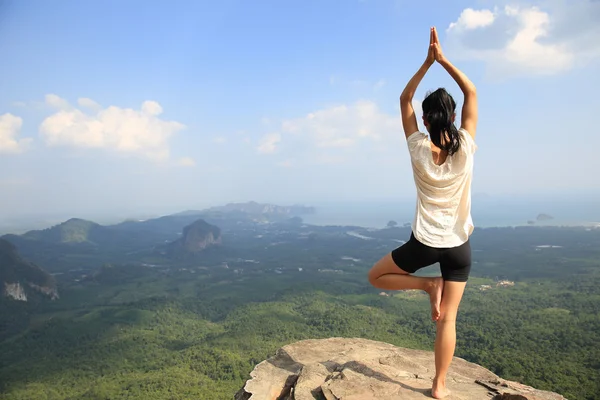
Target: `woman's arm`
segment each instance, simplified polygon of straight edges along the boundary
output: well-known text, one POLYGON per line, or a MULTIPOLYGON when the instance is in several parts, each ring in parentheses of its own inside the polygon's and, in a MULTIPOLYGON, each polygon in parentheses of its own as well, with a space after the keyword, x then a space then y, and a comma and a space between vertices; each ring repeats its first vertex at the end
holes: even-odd
POLYGON ((442 52, 437 35, 437 31, 433 28, 434 38, 435 58, 457 83, 464 95, 464 101, 461 118, 461 127, 468 132, 475 139, 476 129, 478 119, 478 105, 476 88, 466 75, 453 65, 450 61, 446 59, 442 52))
POLYGON ((448 60, 444 59, 440 63, 455 80, 461 89, 464 95, 464 101, 461 118, 461 128, 465 129, 474 139, 476 134, 476 128, 478 120, 478 107, 477 94, 475 86, 467 77, 466 75, 457 68, 448 60))
POLYGON ((402 120, 405 135, 407 139, 412 134, 418 131, 418 127, 416 118, 412 103, 414 95, 419 84, 432 64, 425 62, 411 79, 400 96, 400 105, 402 120))
POLYGON ((403 91, 400 97, 400 105, 402 120, 405 136, 407 138, 414 133, 418 131, 418 127, 416 118, 412 104, 412 101, 418 86, 429 69, 435 61, 434 46, 434 29, 432 28, 430 32, 430 42, 426 60, 416 73, 410 80, 403 91))

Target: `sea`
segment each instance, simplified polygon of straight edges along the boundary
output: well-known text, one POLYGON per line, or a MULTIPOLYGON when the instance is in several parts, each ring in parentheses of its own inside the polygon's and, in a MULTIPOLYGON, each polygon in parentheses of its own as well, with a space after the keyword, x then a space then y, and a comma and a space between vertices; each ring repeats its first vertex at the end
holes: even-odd
MULTIPOLYGON (((583 197, 579 198, 560 199, 552 198, 543 199, 491 198, 473 199, 471 212, 475 227, 484 228, 490 227, 541 226, 573 226, 600 227, 600 198, 583 197)), ((400 226, 413 222, 416 206, 415 200, 408 200, 348 201, 321 202, 312 204, 316 209, 316 213, 302 216, 305 223, 315 225, 332 225, 357 226, 369 228, 381 228, 386 227, 389 221, 394 221, 400 226)))

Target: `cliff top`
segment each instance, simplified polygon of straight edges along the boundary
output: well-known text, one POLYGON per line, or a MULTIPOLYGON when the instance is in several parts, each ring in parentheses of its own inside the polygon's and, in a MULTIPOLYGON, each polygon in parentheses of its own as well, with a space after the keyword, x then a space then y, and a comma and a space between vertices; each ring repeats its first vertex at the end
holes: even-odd
MULTIPOLYGON (((305 340, 285 346, 277 351, 276 355, 258 364, 251 373, 251 377, 236 395, 234 400, 381 400, 403 400, 431 398, 431 385, 435 372, 433 352, 403 348, 380 342, 363 339, 330 338, 318 340, 305 340)), ((486 399, 503 400, 566 400, 563 396, 502 379, 483 367, 455 357, 448 373, 447 384, 452 393, 447 400, 482 400, 486 399)))

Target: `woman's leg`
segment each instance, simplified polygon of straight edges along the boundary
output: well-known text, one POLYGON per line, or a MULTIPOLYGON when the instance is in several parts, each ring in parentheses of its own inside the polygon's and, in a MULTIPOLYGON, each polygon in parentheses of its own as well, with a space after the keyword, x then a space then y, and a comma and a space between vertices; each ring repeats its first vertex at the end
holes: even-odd
MULTIPOLYGON (((435 322, 440 317, 440 306, 444 284, 442 277, 431 278, 427 277, 417 277, 410 274, 397 266, 391 254, 388 253, 373 266, 368 274, 369 281, 374 287, 387 290, 398 290, 415 289, 422 290, 429 294, 431 307, 432 318, 435 322)), ((409 268, 409 270, 416 269, 429 265, 434 264, 438 259, 432 260, 433 253, 430 257, 421 257, 419 264, 424 264, 416 268, 409 268)), ((402 253, 406 254, 409 248, 405 248, 402 253)), ((401 257, 396 257, 397 260, 403 258, 401 257)), ((411 263, 414 264, 414 256, 411 263)), ((403 246, 409 245, 410 242, 403 246)))
POLYGON ((449 392, 446 387, 446 376, 454 355, 456 343, 456 319, 458 310, 470 272, 472 263, 470 241, 466 241, 463 245, 442 251, 440 264, 442 275, 444 279, 444 292, 441 304, 441 315, 437 322, 435 346, 435 357, 436 375, 433 383, 432 396, 439 399, 447 396, 449 392))
POLYGON ((456 319, 458 308, 464 292, 466 282, 444 281, 443 297, 441 303, 441 313, 440 317, 437 321, 437 329, 434 349, 435 355, 436 376, 435 376, 432 389, 433 398, 440 399, 449 395, 449 391, 446 387, 446 376, 454 354, 456 342, 456 319))

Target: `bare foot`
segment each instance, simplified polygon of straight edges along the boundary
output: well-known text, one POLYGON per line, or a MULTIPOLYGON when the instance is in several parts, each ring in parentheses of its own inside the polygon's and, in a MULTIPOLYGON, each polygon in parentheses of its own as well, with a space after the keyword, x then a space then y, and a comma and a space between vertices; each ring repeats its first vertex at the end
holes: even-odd
POLYGON ((446 397, 450 395, 450 391, 446 388, 441 386, 436 386, 435 383, 432 389, 432 396, 436 399, 441 399, 446 397))
POLYGON ((440 316, 440 308, 444 284, 443 277, 437 277, 431 279, 429 290, 427 291, 430 297, 431 310, 432 320, 437 321, 440 316))

